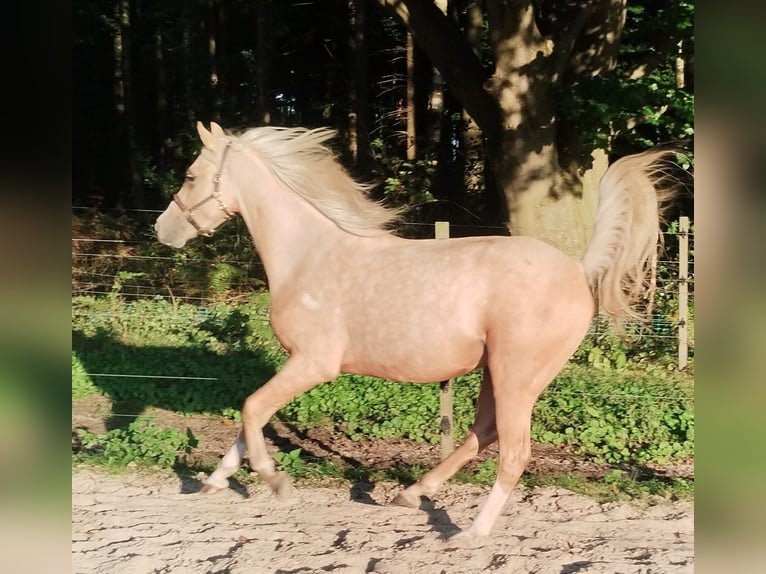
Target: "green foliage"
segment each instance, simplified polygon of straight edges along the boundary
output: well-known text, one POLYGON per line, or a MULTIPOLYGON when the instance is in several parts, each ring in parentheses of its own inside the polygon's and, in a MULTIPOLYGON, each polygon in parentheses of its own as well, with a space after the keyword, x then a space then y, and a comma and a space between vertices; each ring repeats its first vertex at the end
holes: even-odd
MULTIPOLYGON (((436 444, 439 440, 439 390, 437 385, 429 384, 398 383, 375 378, 356 375, 341 375, 335 381, 319 386, 295 398, 279 412, 280 418, 307 426, 327 425, 338 426, 352 439, 357 440, 363 437, 378 438, 390 438, 401 437, 436 444)), ((481 378, 478 371, 460 378, 453 387, 455 410, 455 431, 458 436, 464 436, 472 423, 475 403, 481 378)))
POLYGON ((305 456, 300 447, 287 452, 277 452, 273 455, 277 465, 278 469, 285 472, 292 477, 298 479, 311 477, 332 478, 340 478, 344 477, 344 471, 329 459, 319 459, 305 456))
POLYGON ((221 262, 214 267, 209 278, 210 290, 216 295, 221 295, 225 294, 231 290, 235 281, 245 278, 245 273, 242 268, 226 262, 221 262))
POLYGON ((694 134, 694 95, 675 86, 675 72, 669 64, 637 79, 627 80, 615 75, 594 77, 580 83, 577 89, 562 90, 559 95, 561 114, 581 128, 583 141, 589 141, 594 148, 610 148, 612 134, 618 135, 631 145, 640 148, 650 147, 660 141, 685 140, 694 134), (640 130, 635 129, 636 125, 646 126, 640 130))
MULTIPOLYGON (((179 188, 185 166, 182 167, 179 161, 176 167, 168 166, 167 162, 161 166, 153 162, 151 157, 145 152, 137 154, 138 168, 142 175, 143 183, 151 188, 159 191, 161 197, 165 197, 170 198, 179 188)), ((198 140, 194 142, 194 146, 181 155, 191 157, 198 151, 198 140)), ((187 138, 182 137, 182 134, 178 134, 177 141, 182 141, 187 138)), ((167 141, 163 144, 168 147, 173 146, 173 142, 167 141)))
POLYGON ((86 458, 96 459, 108 466, 120 467, 132 463, 143 465, 158 465, 169 468, 184 454, 189 454, 199 443, 189 429, 185 435, 175 429, 159 429, 147 418, 139 417, 125 429, 114 429, 101 436, 82 429, 78 430, 86 458))
POLYGON ((78 357, 73 352, 72 359, 72 399, 74 400, 97 394, 98 394, 98 389, 93 383, 78 357))
MULTIPOLYGON (((632 129, 628 129, 628 124, 633 124, 637 121, 643 121, 657 125, 663 116, 651 103, 648 98, 656 99, 665 96, 670 89, 659 90, 656 82, 645 78, 634 82, 630 90, 626 89, 625 83, 618 78, 610 77, 594 77, 581 85, 579 90, 563 91, 560 97, 560 106, 570 111, 564 115, 583 129, 583 138, 595 148, 608 148, 611 141, 610 133, 612 127, 624 134, 633 143, 648 148, 652 143, 632 129)), ((683 126, 679 135, 689 136, 691 126, 683 126)))
POLYGON ((605 319, 595 320, 593 330, 583 341, 572 357, 572 362, 579 365, 589 366, 602 371, 624 371, 642 366, 662 367, 669 371, 675 370, 677 363, 677 305, 671 316, 673 320, 669 320, 667 315, 656 314, 646 326, 629 328, 626 333, 619 335, 611 331, 605 319))
POLYGON ((80 396, 95 389, 111 398, 118 405, 128 405, 132 408, 151 405, 186 413, 223 414, 237 418, 242 403, 247 396, 272 376, 284 359, 277 342, 266 331, 268 327, 261 307, 214 305, 207 309, 185 304, 173 304, 163 299, 122 302, 118 308, 110 301, 88 297, 73 299, 73 365, 72 378, 73 392, 80 396), (114 375, 110 376, 92 376, 87 373, 114 375))
POLYGON ((597 479, 583 477, 575 474, 567 473, 559 475, 551 475, 525 474, 521 477, 521 483, 530 488, 546 486, 555 486, 567 489, 572 492, 582 494, 590 497, 601 503, 640 498, 645 499, 659 498, 667 500, 688 499, 694 496, 694 482, 678 477, 667 480, 652 477, 648 478, 638 476, 634 473, 619 470, 615 469, 607 473, 604 477, 597 479))
MULTIPOLYGON (((641 476, 637 472, 612 469, 599 479, 568 473, 524 473, 519 482, 529 488, 548 486, 557 486, 595 499, 600 502, 610 502, 619 500, 655 497, 666 499, 684 499, 694 496, 694 481, 676 477, 670 479, 641 476)), ((497 456, 481 462, 474 471, 462 469, 455 475, 455 481, 490 486, 496 481, 498 466, 497 456)))
POLYGON ((543 442, 568 445, 576 452, 584 453, 597 461, 615 463, 623 462, 640 463, 652 461, 664 463, 671 459, 691 456, 694 451, 693 387, 681 376, 673 376, 659 369, 628 370, 616 382, 615 373, 572 366, 562 372, 540 398, 534 410, 532 433, 533 439, 543 442))
POLYGON ((436 160, 430 159, 402 160, 381 138, 376 138, 370 144, 372 156, 376 161, 380 174, 385 178, 384 195, 389 204, 393 206, 412 206, 430 202, 435 200, 430 191, 432 181, 437 169, 436 160))
POLYGON ((301 458, 301 453, 302 449, 298 448, 288 452, 278 452, 274 453, 274 458, 280 470, 285 472, 295 478, 304 478, 309 472, 307 464, 301 458))
POLYGON ((689 57, 693 52, 693 35, 694 5, 690 2, 674 2, 650 9, 640 3, 631 3, 627 8, 628 13, 622 36, 617 67, 614 71, 563 84, 558 92, 558 112, 560 117, 577 127, 580 141, 587 142, 594 148, 611 149, 615 137, 631 147, 642 149, 662 142, 685 140, 694 135, 694 97, 692 89, 678 86, 675 64, 678 57, 689 57), (634 73, 637 61, 647 60, 651 63, 648 73, 634 73), (679 55, 677 43, 667 43, 667 37, 683 40, 684 52, 679 55))
POLYGON ((487 485, 493 485, 497 477, 498 467, 498 462, 497 457, 482 462, 478 467, 475 473, 473 473, 473 481, 478 484, 487 485))
POLYGON ((158 243, 152 229, 153 220, 143 220, 144 214, 135 214, 131 217, 114 217, 89 211, 73 214, 72 233, 76 241, 72 259, 72 289, 74 293, 108 293, 112 299, 133 299, 149 293, 166 295, 171 299, 203 299, 221 301, 261 291, 265 285, 265 273, 252 241, 243 223, 238 218, 217 229, 215 239, 199 238, 189 242, 182 250, 176 250, 158 243), (117 247, 113 244, 89 240, 92 238, 121 240, 125 242, 117 247))
POLYGON ((114 278, 111 290, 108 297, 112 301, 119 299, 122 292, 125 281, 139 277, 144 277, 146 273, 140 272, 120 271, 114 278))
POLYGON ((646 494, 663 496, 671 492, 673 497, 680 498, 693 494, 693 483, 682 478, 675 477, 668 481, 664 481, 654 478, 646 480, 638 480, 635 476, 628 472, 616 469, 607 473, 603 478, 604 484, 610 487, 613 492, 622 493, 631 497, 636 497, 646 495, 646 494))

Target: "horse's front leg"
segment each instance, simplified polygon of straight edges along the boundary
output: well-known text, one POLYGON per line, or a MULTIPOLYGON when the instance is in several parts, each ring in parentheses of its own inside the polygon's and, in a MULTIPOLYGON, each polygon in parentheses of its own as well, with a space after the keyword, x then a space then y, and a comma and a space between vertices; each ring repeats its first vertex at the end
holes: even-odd
POLYGON ((229 483, 228 478, 238 470, 241 464, 246 448, 244 431, 240 431, 236 440, 223 457, 215 470, 207 479, 203 485, 200 492, 205 493, 214 493, 219 491, 228 487, 229 483))
POLYGON ((291 490, 291 484, 289 478, 285 473, 277 471, 272 457, 268 454, 262 429, 272 416, 293 398, 321 383, 335 378, 339 372, 332 368, 322 369, 319 362, 292 355, 280 371, 265 384, 247 398, 242 409, 242 420, 243 428, 236 442, 232 446, 203 486, 202 492, 215 492, 227 486, 229 477, 239 468, 246 447, 249 457, 250 465, 272 489, 281 498, 288 496, 291 490))

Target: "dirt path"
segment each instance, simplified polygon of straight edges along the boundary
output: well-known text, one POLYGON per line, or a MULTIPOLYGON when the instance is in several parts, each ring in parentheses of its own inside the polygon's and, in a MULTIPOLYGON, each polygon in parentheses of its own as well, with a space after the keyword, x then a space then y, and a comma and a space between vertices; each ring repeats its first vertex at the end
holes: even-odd
POLYGON ((386 505, 399 487, 389 483, 367 488, 297 488, 293 502, 279 503, 262 485, 205 496, 185 494, 199 486, 172 475, 130 474, 116 477, 88 468, 76 468, 72 478, 72 573, 77 574, 148 574, 152 573, 261 574, 315 573, 470 574, 482 572, 559 574, 593 572, 615 574, 693 573, 693 506, 691 501, 642 509, 626 504, 600 504, 558 488, 519 489, 513 493, 490 538, 471 548, 440 539, 442 534, 450 534, 469 525, 488 489, 468 485, 450 484, 421 511, 386 505))

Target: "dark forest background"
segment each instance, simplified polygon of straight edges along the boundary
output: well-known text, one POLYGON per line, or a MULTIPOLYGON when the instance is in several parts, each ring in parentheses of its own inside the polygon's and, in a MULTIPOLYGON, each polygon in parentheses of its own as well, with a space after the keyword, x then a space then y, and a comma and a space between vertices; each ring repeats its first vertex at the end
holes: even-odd
MULTIPOLYGON (((231 131, 265 124, 336 128, 340 136, 333 142, 345 166, 360 178, 377 182, 376 196, 411 206, 414 219, 448 218, 460 222, 504 224, 503 199, 485 170, 489 129, 478 130, 464 107, 460 62, 435 65, 427 54, 435 54, 431 36, 418 32, 414 16, 423 8, 437 31, 445 21, 459 38, 471 38, 481 81, 491 82, 497 73, 488 20, 469 22, 471 15, 486 14, 489 3, 461 0, 439 3, 447 15, 431 13, 433 2, 356 0, 75 0, 73 7, 73 205, 108 210, 162 209, 199 147, 194 124, 214 120, 231 131), (414 20, 408 23, 397 11, 405 4, 414 20)), ((626 17, 620 44, 620 65, 586 79, 573 77, 556 85, 558 124, 578 127, 576 133, 588 150, 603 148, 613 157, 663 142, 691 143, 693 135, 693 6, 684 2, 567 2, 541 0, 527 4, 534 8, 539 30, 555 35, 557 25, 568 31, 577 16, 576 9, 596 5, 619 5, 626 17), (638 75, 639 59, 651 56, 651 71, 638 75)))

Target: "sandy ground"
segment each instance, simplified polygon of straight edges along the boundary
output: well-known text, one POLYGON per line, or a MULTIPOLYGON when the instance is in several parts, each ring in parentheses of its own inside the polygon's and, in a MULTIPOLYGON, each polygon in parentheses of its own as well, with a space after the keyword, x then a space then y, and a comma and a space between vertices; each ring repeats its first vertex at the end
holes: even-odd
POLYGON ((693 505, 690 501, 645 508, 621 503, 601 504, 559 488, 515 489, 491 536, 470 547, 445 538, 470 524, 489 489, 468 485, 450 484, 418 510, 387 505, 401 486, 389 483, 341 488, 319 488, 298 485, 294 499, 279 503, 263 485, 238 486, 211 496, 191 495, 199 486, 198 481, 182 481, 174 475, 136 473, 114 476, 83 466, 72 471, 72 572, 76 574, 146 574, 153 573, 260 574, 316 573, 469 574, 482 572, 571 574, 581 572, 618 574, 690 573, 694 572, 693 505))

